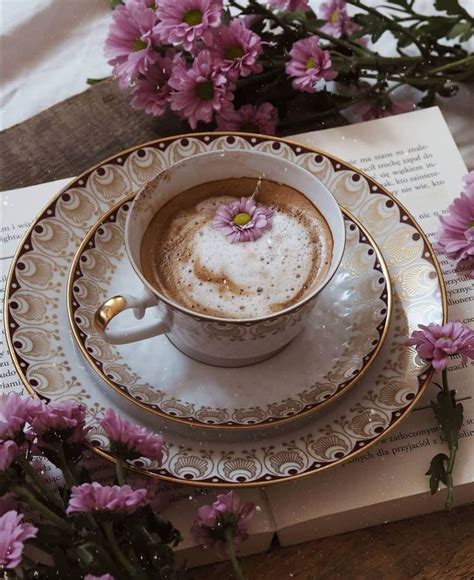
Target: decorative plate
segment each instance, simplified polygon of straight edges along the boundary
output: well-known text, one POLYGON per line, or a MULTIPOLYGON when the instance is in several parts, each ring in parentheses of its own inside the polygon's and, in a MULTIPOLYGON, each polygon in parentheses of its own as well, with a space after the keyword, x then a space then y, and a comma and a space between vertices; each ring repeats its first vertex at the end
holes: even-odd
POLYGON ((68 287, 68 307, 69 319, 78 344, 92 367, 106 383, 132 402, 157 415, 181 422, 212 428, 252 428, 277 424, 309 413, 332 401, 364 375, 380 349, 387 334, 391 312, 391 290, 388 272, 380 252, 368 234, 345 209, 346 247, 341 264, 331 283, 321 293, 304 332, 279 354, 257 365, 234 369, 211 367, 193 360, 181 353, 163 335, 141 342, 117 346, 109 345, 95 329, 93 322, 96 310, 107 298, 123 292, 140 294, 141 285, 124 251, 124 226, 133 195, 108 213, 89 231, 73 261, 68 287))
POLYGON ((288 480, 317 472, 354 457, 384 436, 407 414, 428 386, 432 374, 417 358, 414 348, 404 347, 405 338, 419 323, 434 322, 441 323, 446 320, 446 296, 438 263, 423 232, 403 206, 381 186, 355 168, 328 154, 285 140, 256 135, 211 133, 172 137, 136 147, 110 158, 76 178, 52 200, 36 219, 23 240, 13 261, 5 289, 5 331, 15 366, 26 387, 33 394, 53 400, 75 399, 88 407, 91 429, 90 438, 98 454, 110 458, 107 438, 95 420, 105 407, 114 406, 127 418, 164 433, 166 444, 162 466, 149 461, 136 464, 148 473, 175 482, 187 482, 199 485, 258 485, 288 480), (75 253, 89 230, 112 206, 132 192, 136 192, 163 168, 187 156, 210 150, 224 151, 229 148, 252 148, 288 158, 310 170, 327 185, 340 203, 362 222, 381 249, 390 272, 394 302, 392 321, 387 339, 374 363, 358 385, 316 415, 267 429, 218 431, 187 426, 156 417, 125 401, 94 374, 72 338, 67 319, 67 274, 75 253))

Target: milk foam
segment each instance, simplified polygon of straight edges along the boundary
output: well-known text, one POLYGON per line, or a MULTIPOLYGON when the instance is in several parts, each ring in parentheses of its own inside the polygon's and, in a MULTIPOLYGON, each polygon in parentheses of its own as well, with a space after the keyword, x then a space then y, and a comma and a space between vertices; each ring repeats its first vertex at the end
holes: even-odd
MULTIPOLYGON (((231 244, 223 231, 212 229, 212 220, 218 205, 235 200, 238 196, 220 196, 209 196, 191 207, 175 212, 167 222, 165 235, 160 239, 160 248, 154 270, 154 283, 171 299, 196 312, 227 318, 250 318, 272 314, 293 304, 305 296, 315 279, 326 274, 331 256, 332 240, 326 223, 314 206, 308 211, 303 207, 274 205, 272 228, 256 241, 231 244)), ((292 190, 298 197, 303 195, 292 190)), ((276 187, 285 187, 266 182, 276 187)), ((273 204, 266 202, 267 208, 273 204)))

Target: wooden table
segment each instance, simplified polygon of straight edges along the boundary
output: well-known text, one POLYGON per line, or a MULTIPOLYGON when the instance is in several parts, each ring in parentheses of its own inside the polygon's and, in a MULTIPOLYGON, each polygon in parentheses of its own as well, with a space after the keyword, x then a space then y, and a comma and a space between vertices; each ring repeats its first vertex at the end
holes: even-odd
MULTIPOLYGON (((282 549, 276 544, 266 553, 244 558, 242 563, 248 580, 267 580, 294 579, 301 580, 351 578, 374 579, 474 579, 474 505, 453 510, 370 528, 282 549)), ((110 155, 137 144, 160 137, 187 131, 186 127, 169 118, 155 120, 131 109, 125 96, 118 91, 112 82, 104 82, 0 134, 0 190, 7 190, 76 175, 110 155)), ((232 577, 231 568, 226 562, 194 570, 190 576, 196 580, 220 580, 232 577)), ((311 129, 300 124, 295 130, 302 131, 311 129)))

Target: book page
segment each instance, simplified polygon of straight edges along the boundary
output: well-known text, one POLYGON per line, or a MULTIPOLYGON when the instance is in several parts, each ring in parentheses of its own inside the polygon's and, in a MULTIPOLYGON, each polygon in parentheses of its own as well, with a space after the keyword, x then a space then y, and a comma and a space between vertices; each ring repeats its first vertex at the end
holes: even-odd
MULTIPOLYGON (((1 218, 0 223, 0 304, 2 320, 0 343, 0 394, 14 392, 28 396, 11 360, 7 346, 3 318, 4 291, 9 269, 18 245, 26 232, 30 223, 50 199, 71 180, 65 179, 30 187, 0 193, 1 218)), ((162 512, 182 534, 183 540, 176 550, 177 561, 180 566, 185 561, 188 568, 216 561, 220 559, 213 550, 204 550, 194 540, 190 531, 197 509, 203 505, 212 503, 217 495, 225 490, 175 485, 163 483, 160 488, 165 506, 162 512)), ((244 555, 261 552, 269 547, 274 534, 274 525, 264 493, 258 489, 245 489, 238 493, 243 500, 253 502, 256 506, 256 514, 251 523, 249 540, 243 544, 239 554, 244 555)), ((111 484, 115 470, 111 464, 93 456, 88 462, 92 474, 99 482, 111 484)), ((46 473, 45 480, 48 485, 55 486, 61 479, 61 473, 50 464, 45 464, 40 460, 35 460, 35 468, 46 473)))
MULTIPOLYGON (((432 497, 429 492, 428 479, 425 475, 433 455, 447 450, 428 402, 436 397, 437 387, 431 385, 424 397, 407 419, 378 444, 353 460, 316 475, 279 486, 268 488, 267 494, 277 526, 280 542, 285 545, 427 512, 442 509, 445 496, 444 490, 432 497), (288 497, 299 498, 288 503, 288 497)), ((293 136, 294 140, 325 150, 356 165, 389 189, 408 209, 418 221, 432 242, 439 227, 439 216, 446 212, 448 206, 462 189, 462 178, 467 170, 438 107, 350 126, 293 136)), ((473 363, 463 363, 457 356, 449 367, 449 385, 457 390, 457 396, 464 406, 464 422, 460 435, 460 447, 456 463, 455 475, 457 503, 474 501, 474 434, 473 363)), ((449 306, 448 319, 472 323, 474 319, 474 284, 467 268, 457 268, 443 256, 439 258, 445 279, 449 306)))

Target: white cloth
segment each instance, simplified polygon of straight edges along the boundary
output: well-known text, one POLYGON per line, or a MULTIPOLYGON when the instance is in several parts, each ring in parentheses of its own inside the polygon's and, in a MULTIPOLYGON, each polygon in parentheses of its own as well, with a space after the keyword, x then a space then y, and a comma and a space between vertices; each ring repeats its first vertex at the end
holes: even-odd
MULTIPOLYGON (((111 19, 110 0, 0 0, 1 16, 1 119, 0 128, 6 128, 23 121, 53 105, 88 88, 87 78, 100 78, 111 75, 103 53, 103 47, 111 19)), ((466 87, 454 99, 441 99, 438 103, 444 114, 466 164, 470 168, 474 168, 474 143, 472 137, 474 133, 473 90, 466 87)), ((393 39, 388 35, 383 35, 376 47, 384 55, 394 53, 393 39)), ((428 13, 433 11, 433 0, 417 0, 416 8, 428 13)), ((461 0, 461 4, 468 10, 472 10, 474 0, 461 0)), ((320 0, 310 0, 311 5, 317 10, 320 0)), ((378 0, 368 0, 368 4, 379 5, 378 0)))
POLYGON ((111 16, 109 0, 0 0, 2 9, 1 31, 2 129, 23 121, 59 102, 88 88, 87 78, 102 78, 110 75, 110 69, 103 54, 103 48, 111 16))

